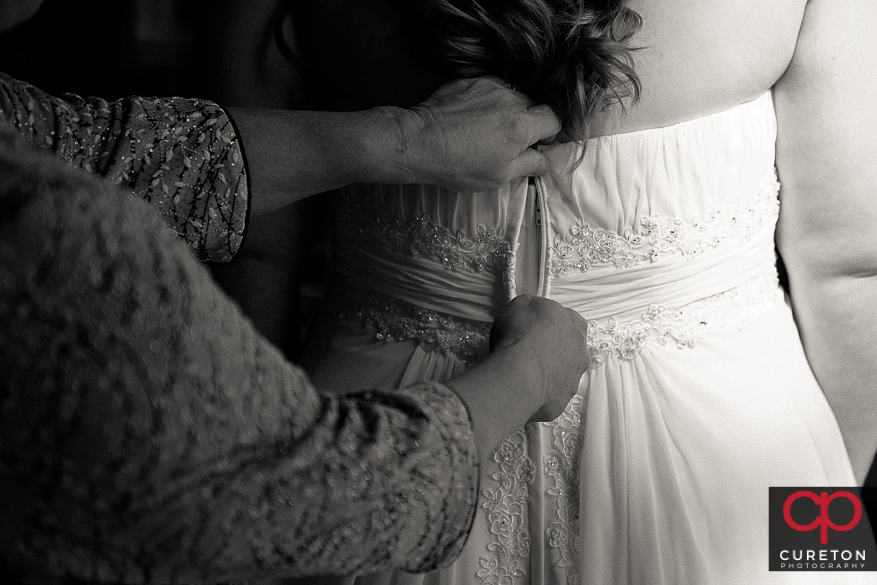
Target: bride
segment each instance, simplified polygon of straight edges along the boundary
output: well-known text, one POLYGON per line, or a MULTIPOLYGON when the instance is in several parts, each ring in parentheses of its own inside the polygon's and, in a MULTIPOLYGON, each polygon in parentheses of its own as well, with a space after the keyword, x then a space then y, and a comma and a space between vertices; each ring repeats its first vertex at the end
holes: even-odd
POLYGON ((359 584, 654 584, 875 582, 867 573, 768 572, 768 487, 861 484, 877 443, 875 284, 877 207, 871 204, 877 177, 877 38, 873 34, 877 6, 867 0, 688 0, 631 2, 567 0, 467 1, 311 0, 296 15, 308 33, 304 46, 325 92, 338 108, 415 104, 445 77, 492 74, 562 114, 567 142, 546 149, 553 171, 545 177, 478 193, 450 191, 426 185, 353 185, 335 195, 337 273, 330 306, 312 340, 307 366, 319 387, 392 386, 452 377, 485 355, 489 322, 511 296, 527 292, 558 300, 590 319, 589 346, 593 365, 564 414, 553 423, 533 424, 509 437, 493 456, 494 466, 482 480, 480 510, 462 557, 445 570, 425 575, 391 574, 359 576, 359 584), (774 235, 789 274, 790 298, 778 287, 774 235))

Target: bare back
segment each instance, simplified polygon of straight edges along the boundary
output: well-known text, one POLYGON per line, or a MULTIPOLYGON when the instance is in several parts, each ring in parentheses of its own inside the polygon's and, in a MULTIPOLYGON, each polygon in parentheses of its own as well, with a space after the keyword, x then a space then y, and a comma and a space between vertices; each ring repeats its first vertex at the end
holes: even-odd
MULTIPOLYGON (((595 135, 615 134, 668 125, 723 110, 756 97, 773 86, 787 68, 793 55, 807 0, 637 0, 631 6, 643 16, 644 25, 631 44, 640 48, 635 57, 643 89, 642 99, 623 116, 607 112, 595 125, 595 135)), ((307 15, 310 40, 320 72, 338 94, 340 107, 352 109, 387 104, 407 106, 415 104, 430 94, 442 80, 424 73, 416 66, 407 53, 408 41, 403 22, 380 0, 310 0, 307 15)))

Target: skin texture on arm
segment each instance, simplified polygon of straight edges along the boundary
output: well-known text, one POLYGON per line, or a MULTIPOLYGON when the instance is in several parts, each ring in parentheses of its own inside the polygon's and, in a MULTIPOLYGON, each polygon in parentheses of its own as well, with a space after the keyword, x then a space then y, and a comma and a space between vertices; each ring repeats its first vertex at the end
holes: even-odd
POLYGON ((858 482, 864 480, 877 444, 877 311, 873 302, 877 293, 877 237, 872 233, 877 222, 877 60, 877 37, 873 28, 877 18, 877 5, 869 0, 809 0, 791 67, 773 89, 778 119, 777 161, 782 190, 777 242, 789 274, 792 301, 808 360, 838 419, 858 482))
MULTIPOLYGON (((258 200, 255 207, 250 205, 245 243, 230 262, 209 264, 213 277, 238 304, 260 332, 292 360, 297 356, 300 337, 301 276, 314 241, 324 223, 325 198, 315 197, 291 202, 294 186, 281 183, 272 189, 272 179, 280 174, 273 169, 295 171, 290 167, 297 162, 291 156, 293 133, 287 135, 278 126, 278 121, 288 115, 283 109, 296 107, 298 79, 295 70, 279 51, 274 39, 276 11, 284 4, 277 0, 256 0, 245 2, 234 0, 193 0, 202 16, 195 20, 195 48, 199 53, 198 63, 204 80, 203 91, 218 103, 234 110, 233 114, 248 163, 248 179, 257 185, 249 201, 258 200), (265 118, 265 128, 251 124, 253 116, 265 118), (258 146, 269 135, 276 138, 276 145, 258 146)), ((301 151, 300 158, 309 160, 301 151)))

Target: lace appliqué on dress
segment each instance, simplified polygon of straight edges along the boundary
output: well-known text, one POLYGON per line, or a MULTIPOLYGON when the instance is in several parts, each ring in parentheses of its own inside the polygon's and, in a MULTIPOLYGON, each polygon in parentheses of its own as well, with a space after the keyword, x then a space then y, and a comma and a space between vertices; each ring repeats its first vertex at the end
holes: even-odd
POLYGON ((357 197, 345 194, 336 200, 336 220, 345 236, 358 241, 378 242, 390 251, 412 257, 422 256, 440 261, 446 269, 457 272, 470 270, 478 272, 489 269, 507 273, 513 258, 509 243, 497 234, 497 229, 478 224, 476 234, 470 239, 462 229, 454 232, 430 220, 428 214, 417 214, 408 219, 398 215, 393 215, 380 205, 368 203, 357 197))
POLYGON ((557 551, 560 557, 555 563, 557 567, 565 569, 567 585, 579 585, 578 564, 580 546, 579 527, 579 462, 584 437, 582 421, 580 413, 584 399, 579 395, 575 395, 560 417, 546 424, 552 431, 553 439, 552 448, 545 454, 544 473, 553 480, 545 493, 556 498, 555 520, 548 528, 548 545, 557 551))
POLYGON ((610 354, 621 360, 632 360, 638 357, 644 348, 655 342, 662 344, 672 341, 681 349, 694 347, 696 341, 717 328, 733 325, 743 328, 759 313, 772 307, 783 296, 775 273, 761 276, 731 290, 702 299, 678 309, 672 310, 663 305, 651 305, 640 319, 619 323, 614 317, 601 321, 588 321, 588 343, 592 364, 601 365, 610 354))
POLYGON ((553 565, 564 573, 566 585, 579 585, 578 569, 579 549, 579 460, 583 438, 581 414, 583 400, 581 396, 575 396, 558 419, 548 423, 536 423, 506 439, 494 453, 493 460, 498 469, 490 476, 499 484, 494 489, 482 489, 483 508, 487 515, 488 529, 494 538, 486 547, 488 554, 479 558, 480 568, 476 574, 483 584, 511 585, 527 575, 531 538, 525 519, 527 506, 530 502, 530 487, 535 479, 536 467, 527 452, 527 434, 549 431, 550 445, 543 456, 542 469, 548 480, 545 491, 546 502, 554 501, 554 516, 544 535, 549 548, 556 550, 553 565))
POLYGON ((566 239, 557 234, 550 250, 549 272, 553 277, 562 277, 574 271, 588 272, 593 265, 611 264, 620 269, 632 267, 646 261, 654 262, 663 256, 676 253, 691 258, 732 238, 746 242, 764 225, 775 223, 779 212, 778 194, 780 185, 775 176, 762 187, 753 203, 748 207, 737 206, 714 209, 704 219, 687 222, 680 219, 656 216, 640 218, 640 232, 634 232, 630 226, 621 234, 612 231, 591 228, 588 224, 573 225, 566 239))
POLYGON ((346 294, 340 299, 337 314, 340 321, 357 323, 375 328, 377 339, 402 341, 416 338, 425 351, 438 351, 454 354, 464 362, 474 363, 487 356, 491 323, 473 321, 423 308, 394 298, 388 295, 356 287, 346 286, 346 294))
POLYGON ((486 513, 489 531, 496 538, 487 545, 488 556, 478 558, 480 567, 476 574, 483 584, 512 585, 516 577, 525 577, 530 547, 530 536, 525 527, 525 513, 527 505, 530 501, 529 486, 535 479, 535 467, 526 452, 526 438, 524 430, 520 430, 505 440, 494 453, 493 461, 499 468, 490 477, 500 484, 494 489, 482 489, 483 506, 486 513))

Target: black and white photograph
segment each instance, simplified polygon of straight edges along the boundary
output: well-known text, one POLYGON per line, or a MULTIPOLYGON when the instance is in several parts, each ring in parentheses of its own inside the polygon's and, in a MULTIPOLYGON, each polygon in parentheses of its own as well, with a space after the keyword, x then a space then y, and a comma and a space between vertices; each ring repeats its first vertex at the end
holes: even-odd
POLYGON ((859 0, 0 0, 0 583, 18 585, 877 585, 877 2, 859 0))

